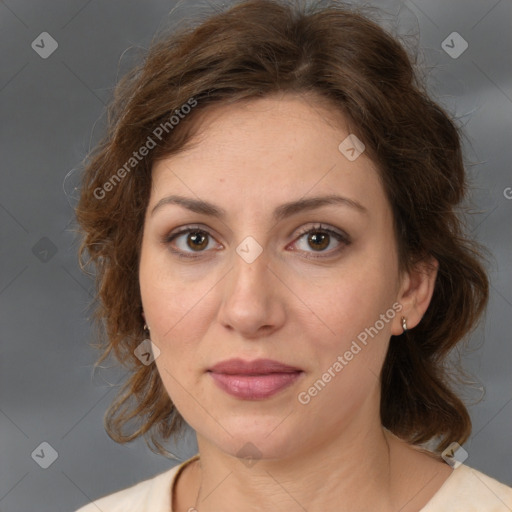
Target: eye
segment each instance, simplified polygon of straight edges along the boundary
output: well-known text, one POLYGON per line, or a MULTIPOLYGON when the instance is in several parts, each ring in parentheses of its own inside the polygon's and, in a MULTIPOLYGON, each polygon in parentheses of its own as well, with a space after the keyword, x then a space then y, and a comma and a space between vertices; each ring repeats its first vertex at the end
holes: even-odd
POLYGON ((218 248, 223 246, 220 244, 216 243, 210 233, 197 227, 187 226, 173 233, 168 234, 163 241, 167 245, 169 245, 171 252, 176 253, 179 257, 188 258, 193 258, 201 256, 192 254, 194 253, 203 253, 216 247, 218 248))
MULTIPOLYGON (((325 258, 334 256, 351 243, 350 237, 346 234, 324 226, 320 224, 306 229, 299 233, 298 237, 292 245, 292 250, 296 250, 304 253, 306 258, 325 258)), ((209 232, 198 226, 186 226, 178 230, 166 235, 162 241, 165 245, 168 245, 171 252, 175 254, 180 258, 185 258, 192 259, 201 257, 211 250, 218 250, 223 248, 222 244, 218 243, 209 232)))
POLYGON ((294 244, 298 250, 312 255, 305 256, 309 258, 328 257, 332 256, 342 250, 343 248, 351 243, 349 236, 344 233, 325 227, 321 225, 308 228, 300 233, 298 238, 294 244), (317 255, 311 253, 321 253, 317 255))

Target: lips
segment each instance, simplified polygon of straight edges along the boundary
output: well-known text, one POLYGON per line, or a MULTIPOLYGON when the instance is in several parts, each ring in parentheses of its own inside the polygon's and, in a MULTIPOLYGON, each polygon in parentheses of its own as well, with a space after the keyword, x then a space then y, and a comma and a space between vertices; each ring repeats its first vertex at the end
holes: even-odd
POLYGON ((269 359, 260 359, 252 361, 245 361, 241 359, 231 359, 216 364, 208 370, 215 373, 219 373, 235 375, 263 375, 273 373, 288 373, 301 371, 301 368, 294 367, 269 359))
POLYGON ((247 400, 261 400, 269 398, 295 382, 304 373, 301 369, 272 360, 266 359, 261 359, 253 361, 244 361, 240 359, 231 359, 215 364, 208 372, 218 387, 227 393, 237 398, 247 400))

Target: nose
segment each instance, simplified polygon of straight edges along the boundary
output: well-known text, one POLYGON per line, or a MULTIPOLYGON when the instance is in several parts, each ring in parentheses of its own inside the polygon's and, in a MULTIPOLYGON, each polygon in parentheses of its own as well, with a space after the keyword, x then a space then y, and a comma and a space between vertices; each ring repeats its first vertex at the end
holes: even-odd
POLYGON ((227 329, 238 333, 245 338, 254 339, 269 335, 281 328, 285 321, 286 311, 283 294, 282 285, 268 265, 267 259, 262 255, 249 264, 238 256, 235 256, 234 266, 225 278, 222 301, 218 314, 219 322, 227 329))

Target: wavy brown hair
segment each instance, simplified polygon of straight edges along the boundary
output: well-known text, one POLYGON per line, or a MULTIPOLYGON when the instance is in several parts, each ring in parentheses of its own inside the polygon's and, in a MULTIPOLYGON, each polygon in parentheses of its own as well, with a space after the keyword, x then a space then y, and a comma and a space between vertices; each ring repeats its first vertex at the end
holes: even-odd
POLYGON ((106 414, 106 428, 111 438, 123 443, 142 435, 162 452, 162 441, 183 430, 184 421, 167 394, 155 365, 144 366, 133 352, 144 336, 138 269, 144 217, 150 194, 152 165, 158 159, 185 150, 200 123, 200 115, 209 107, 285 92, 317 98, 345 116, 353 132, 365 143, 367 155, 378 165, 381 180, 393 211, 400 268, 406 270, 433 257, 440 263, 432 301, 419 326, 399 336, 392 336, 381 374, 381 422, 386 428, 413 445, 433 440, 441 451, 452 441, 465 442, 472 428, 467 409, 449 385, 451 373, 446 371, 447 354, 473 329, 488 300, 488 281, 478 246, 466 238, 459 211, 467 189, 459 131, 451 117, 430 98, 405 47, 367 15, 340 2, 310 5, 292 1, 248 0, 214 14, 196 24, 155 40, 141 63, 120 81, 108 111, 108 127, 105 137, 87 159, 76 214, 83 236, 80 251, 81 268, 92 262, 96 275, 98 305, 95 313, 100 329, 103 352, 100 362, 112 354, 131 371, 128 380, 106 414), (142 157, 139 150, 150 137, 156 145, 142 157), (168 129, 160 139, 155 136, 155 128, 167 123, 168 129), (173 112, 181 118, 172 128, 168 121, 173 112), (182 107, 195 102, 193 110, 182 107))

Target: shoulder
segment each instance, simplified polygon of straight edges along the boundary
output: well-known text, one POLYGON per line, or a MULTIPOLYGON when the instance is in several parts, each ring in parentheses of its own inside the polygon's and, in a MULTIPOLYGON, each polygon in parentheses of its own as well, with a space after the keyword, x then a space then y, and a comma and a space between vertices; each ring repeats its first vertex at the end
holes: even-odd
POLYGON ((118 512, 141 511, 151 510, 150 503, 156 501, 160 504, 166 500, 166 491, 170 491, 171 482, 177 470, 177 466, 170 470, 128 488, 121 490, 92 502, 75 512, 98 512, 99 509, 103 512, 118 512))
POLYGON ((138 483, 135 485, 119 491, 94 501, 77 510, 76 512, 98 512, 99 509, 103 512, 161 512, 167 512, 171 510, 171 489, 177 474, 183 467, 195 458, 195 457, 180 464, 165 472, 159 474, 154 477, 138 483))
POLYGON ((460 465, 449 477, 431 500, 420 512, 442 512, 446 511, 455 512, 509 512, 512 508, 512 488, 468 466, 460 465))

